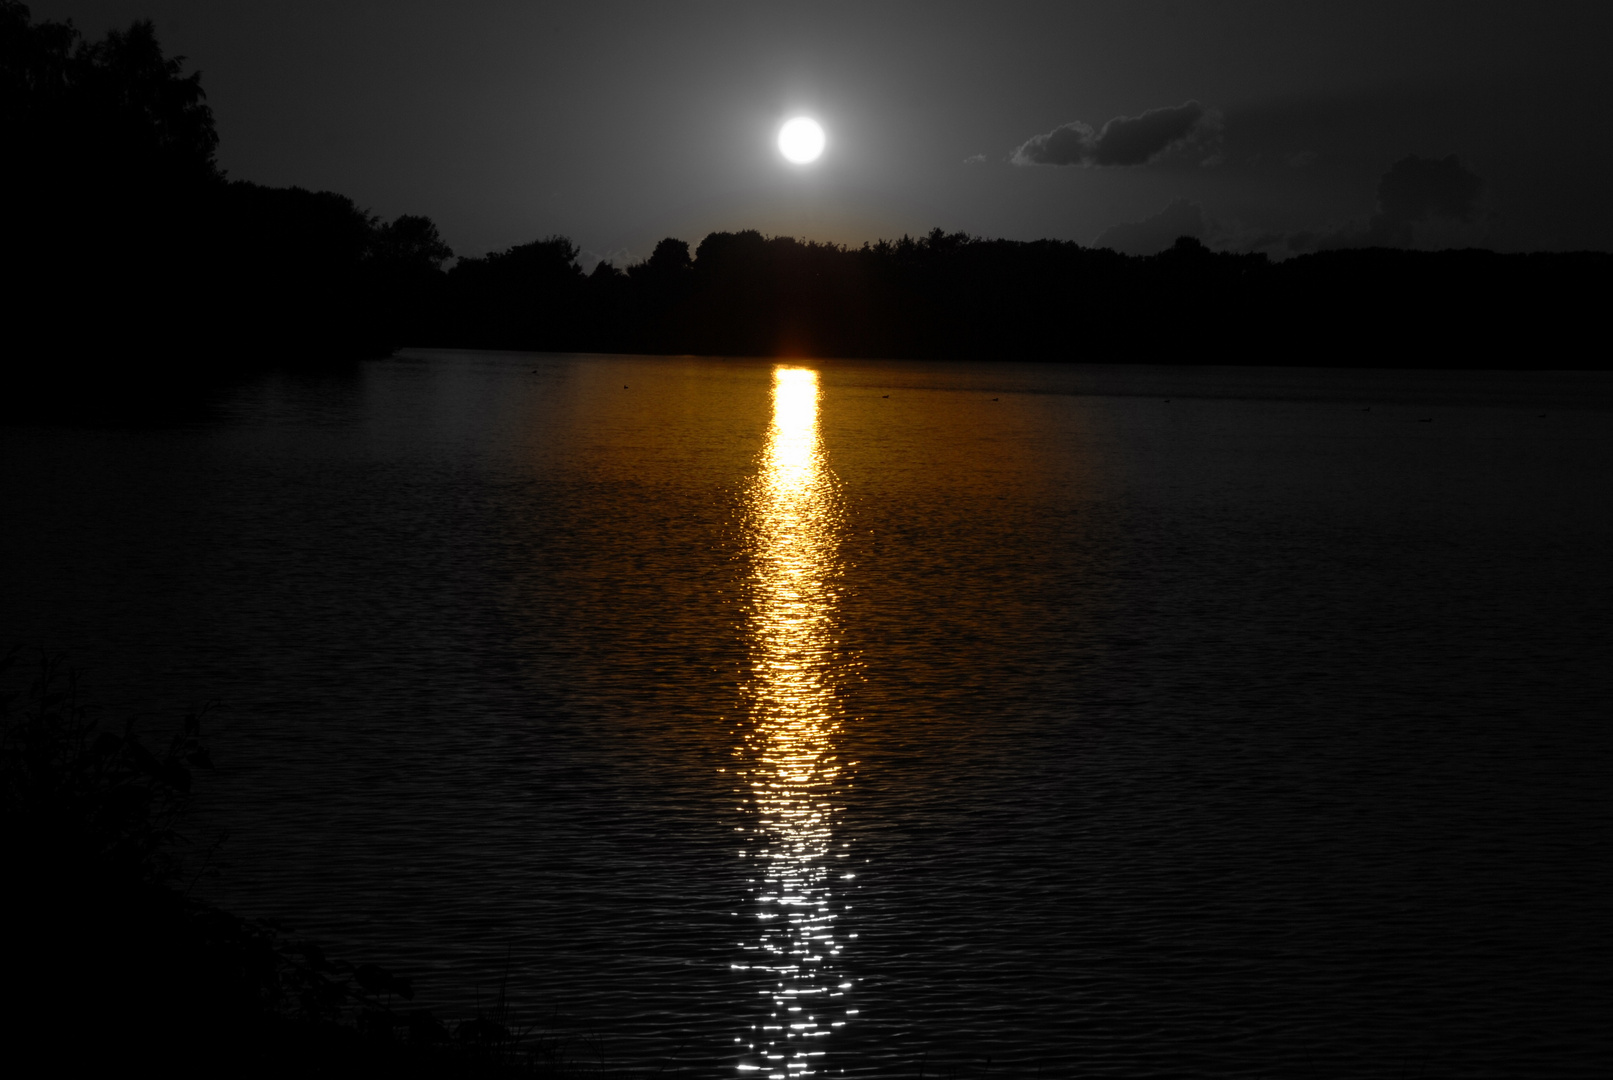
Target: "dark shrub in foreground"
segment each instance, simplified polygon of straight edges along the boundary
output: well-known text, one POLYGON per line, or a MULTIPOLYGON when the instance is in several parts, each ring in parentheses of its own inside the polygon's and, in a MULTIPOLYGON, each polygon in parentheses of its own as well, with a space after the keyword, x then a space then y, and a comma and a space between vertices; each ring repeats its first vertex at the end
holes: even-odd
POLYGON ((74 677, 56 660, 42 659, 35 674, 23 675, 15 650, 0 663, 0 836, 4 845, 5 1000, 0 1006, 7 1052, 13 1061, 36 1060, 51 1074, 150 1072, 199 1076, 374 1075, 426 1076, 573 1075, 560 1045, 519 1032, 502 1004, 453 1025, 408 1005, 414 994, 409 980, 370 964, 355 965, 327 957, 316 944, 290 940, 277 927, 237 917, 185 895, 184 822, 195 770, 211 768, 197 713, 153 750, 131 721, 113 728, 98 723, 80 700, 74 677))

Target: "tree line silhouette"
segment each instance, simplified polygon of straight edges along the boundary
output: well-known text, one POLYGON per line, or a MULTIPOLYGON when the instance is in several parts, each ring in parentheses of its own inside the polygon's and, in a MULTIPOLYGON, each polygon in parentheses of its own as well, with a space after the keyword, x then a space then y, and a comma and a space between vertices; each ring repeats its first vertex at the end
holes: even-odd
POLYGON ((585 274, 572 241, 556 236, 457 261, 427 216, 378 219, 343 195, 229 180, 216 163, 217 136, 199 76, 164 54, 149 21, 89 42, 70 23, 36 22, 17 0, 0 0, 0 134, 9 162, 0 179, 11 256, 5 269, 12 376, 135 381, 224 373, 253 365, 383 355, 403 345, 625 352, 1113 362, 1348 364, 1366 366, 1603 366, 1601 357, 1578 349, 1613 278, 1613 256, 1603 253, 1505 254, 1476 250, 1429 252, 1376 248, 1319 252, 1274 263, 1262 254, 1216 252, 1187 237, 1159 256, 1134 257, 1063 241, 991 240, 942 231, 851 248, 745 231, 711 233, 693 250, 679 239, 662 239, 648 259, 623 268, 604 261, 585 274))
POLYGON ((1336 364, 1379 366, 1601 366, 1603 360, 1567 351, 1580 333, 1593 329, 1598 300, 1613 279, 1613 257, 1603 253, 1503 254, 1479 250, 1424 252, 1381 248, 1329 251, 1272 263, 1264 254, 1215 252, 1186 236, 1162 254, 1139 258, 1062 241, 987 240, 937 229, 925 236, 848 247, 745 232, 712 232, 693 253, 683 240, 663 239, 648 260, 622 270, 603 262, 584 276, 570 241, 554 236, 481 259, 464 259, 434 281, 432 298, 412 328, 414 344, 500 348, 736 355, 1113 362, 1336 364))

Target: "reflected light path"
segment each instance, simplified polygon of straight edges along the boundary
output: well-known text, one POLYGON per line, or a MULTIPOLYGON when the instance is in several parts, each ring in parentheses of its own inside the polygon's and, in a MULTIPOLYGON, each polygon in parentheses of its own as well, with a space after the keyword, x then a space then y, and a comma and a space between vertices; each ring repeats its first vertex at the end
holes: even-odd
POLYGON ((780 1080, 823 1072, 830 1036, 847 1022, 852 981, 841 974, 840 910, 830 883, 852 878, 849 842, 835 837, 836 800, 843 766, 834 749, 842 715, 834 684, 838 551, 843 513, 836 482, 824 463, 818 428, 819 381, 815 371, 781 366, 774 370, 772 422, 760 468, 747 493, 748 615, 746 629, 752 670, 744 693, 750 717, 739 753, 747 837, 741 854, 748 866, 746 962, 736 965, 754 975, 761 1009, 740 1037, 740 1073, 780 1080))

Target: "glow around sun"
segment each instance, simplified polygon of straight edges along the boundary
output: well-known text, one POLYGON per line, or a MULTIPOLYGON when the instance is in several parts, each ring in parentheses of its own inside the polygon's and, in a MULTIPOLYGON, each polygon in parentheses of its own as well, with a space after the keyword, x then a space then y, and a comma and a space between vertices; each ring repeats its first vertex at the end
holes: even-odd
POLYGON ((778 135, 778 147, 783 156, 792 163, 807 164, 819 158, 824 150, 826 139, 823 129, 816 121, 806 117, 796 117, 787 121, 781 128, 778 135))

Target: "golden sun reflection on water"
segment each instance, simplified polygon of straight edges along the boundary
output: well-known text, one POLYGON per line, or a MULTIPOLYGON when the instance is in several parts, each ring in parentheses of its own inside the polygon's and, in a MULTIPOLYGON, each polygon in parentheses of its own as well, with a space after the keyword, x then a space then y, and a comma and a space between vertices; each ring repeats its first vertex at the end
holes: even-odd
POLYGON ((761 1018, 741 1035, 740 1071, 781 1079, 820 1072, 830 1034, 846 1022, 850 982, 840 974, 841 943, 835 929, 839 913, 830 880, 851 878, 848 841, 836 841, 834 827, 842 765, 834 748, 842 716, 835 686, 838 555, 844 513, 836 481, 824 462, 818 423, 819 384, 816 371, 780 366, 773 372, 773 417, 759 471, 747 491, 748 622, 751 671, 745 694, 750 719, 740 753, 750 822, 743 857, 751 863, 749 911, 757 920, 755 937, 740 943, 751 955, 744 967, 755 974, 764 1006, 761 1018))

